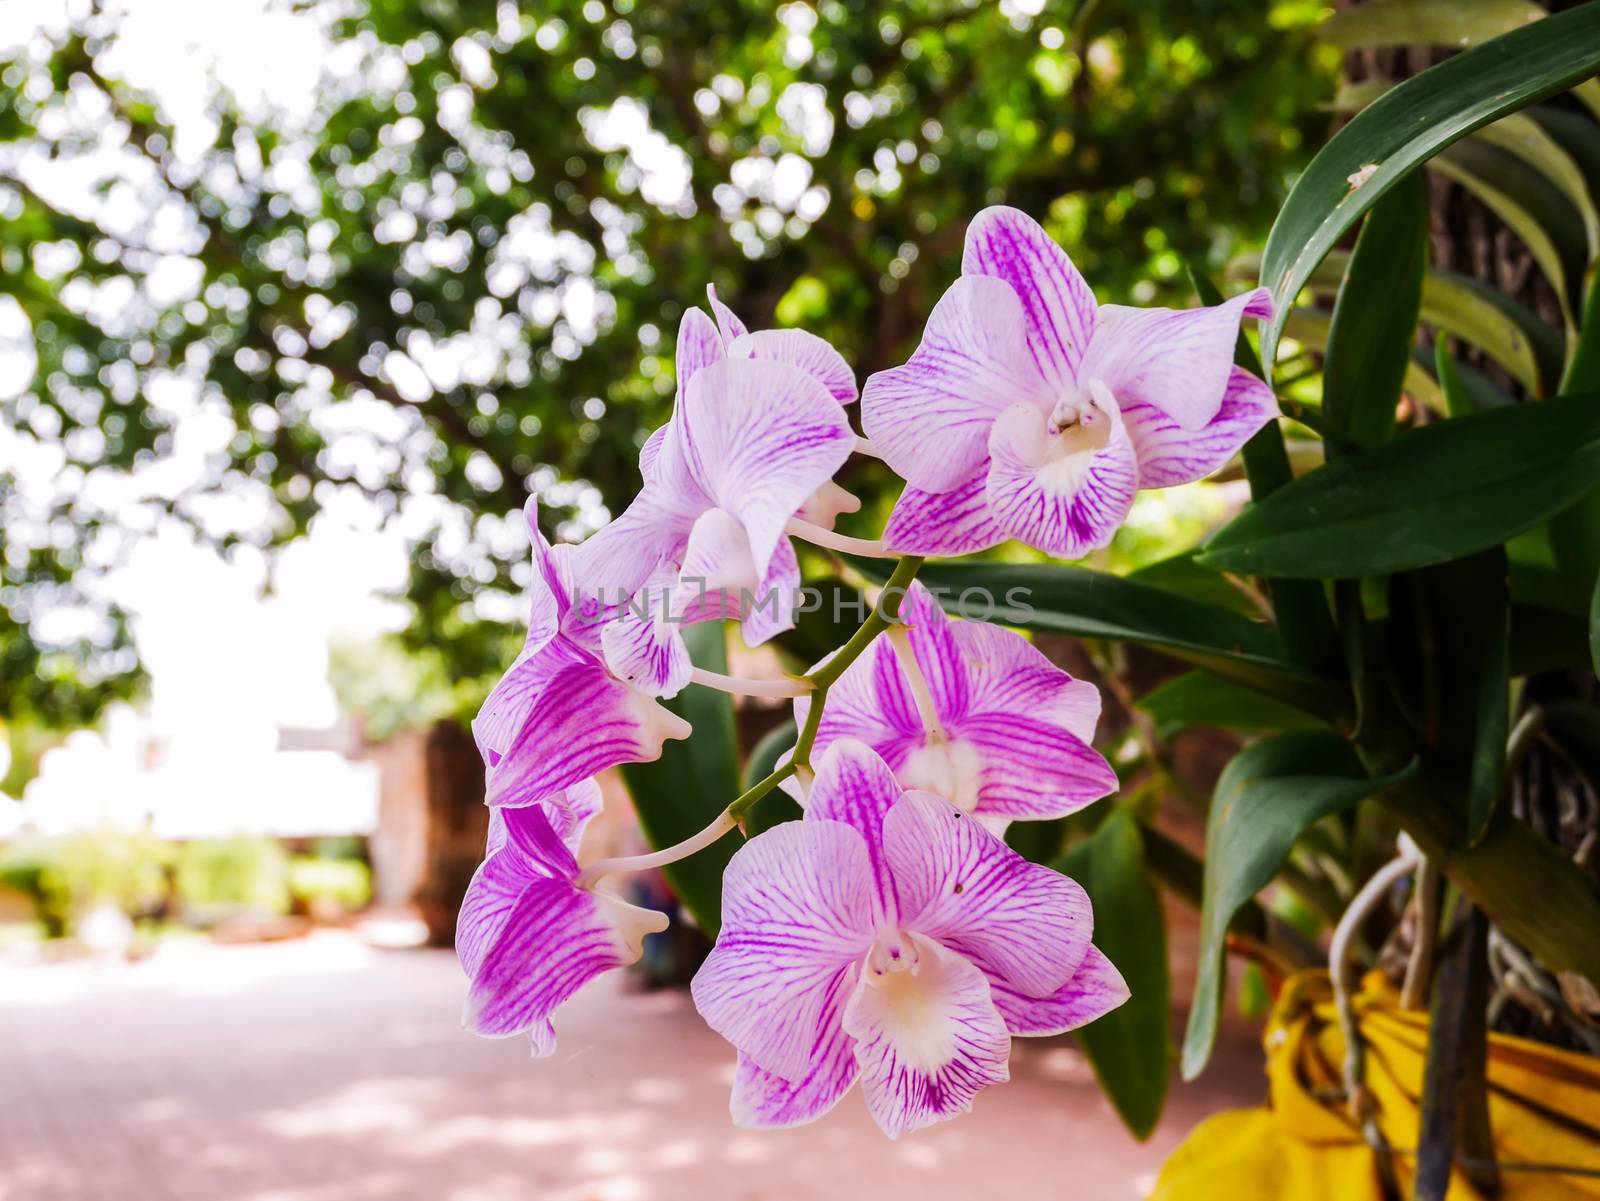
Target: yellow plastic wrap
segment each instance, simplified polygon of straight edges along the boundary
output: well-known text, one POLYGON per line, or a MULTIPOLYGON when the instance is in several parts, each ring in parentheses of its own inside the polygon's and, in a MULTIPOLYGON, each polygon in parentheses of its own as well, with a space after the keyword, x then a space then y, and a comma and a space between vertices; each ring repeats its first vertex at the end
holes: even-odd
MULTIPOLYGON (((1382 1201, 1378 1160, 1347 1112, 1340 1093, 1344 1045, 1326 972, 1303 972, 1287 982, 1264 1035, 1270 1096, 1267 1107, 1223 1113, 1202 1123, 1167 1160, 1150 1201, 1382 1201)), ((1600 1058, 1572 1053, 1514 1037, 1491 1034, 1488 1053, 1489 1113, 1497 1159, 1507 1165, 1560 1165, 1600 1172, 1600 1058)), ((1389 1158, 1403 1195, 1410 1195, 1427 1045, 1427 1013, 1400 1009, 1394 989, 1376 972, 1365 980, 1354 1004, 1366 1048, 1365 1080, 1384 1141, 1398 1152, 1389 1158)), ((1600 1196, 1600 1176, 1510 1169, 1500 1173, 1502 1201, 1593 1201, 1600 1196)), ((1448 1201, 1474 1201, 1482 1195, 1457 1170, 1452 1177, 1448 1201)))

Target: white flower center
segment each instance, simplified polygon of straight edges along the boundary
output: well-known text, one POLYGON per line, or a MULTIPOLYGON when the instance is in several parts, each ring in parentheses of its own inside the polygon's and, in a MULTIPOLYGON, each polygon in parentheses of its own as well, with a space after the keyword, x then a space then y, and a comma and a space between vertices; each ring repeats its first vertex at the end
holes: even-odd
POLYGON ((1116 410, 1115 402, 1107 386, 1100 379, 1091 379, 1086 386, 1059 400, 1049 414, 1047 425, 1048 443, 1047 458, 1054 462, 1085 451, 1099 450, 1108 444, 1111 434, 1111 414, 1116 410))
POLYGON ((915 972, 921 959, 914 943, 903 931, 894 930, 879 933, 866 955, 867 979, 870 984, 885 985, 889 978, 915 972))
POLYGON ((913 750, 897 773, 903 788, 930 792, 942 797, 969 813, 977 806, 981 782, 982 756, 977 747, 971 743, 960 739, 935 738, 913 750))

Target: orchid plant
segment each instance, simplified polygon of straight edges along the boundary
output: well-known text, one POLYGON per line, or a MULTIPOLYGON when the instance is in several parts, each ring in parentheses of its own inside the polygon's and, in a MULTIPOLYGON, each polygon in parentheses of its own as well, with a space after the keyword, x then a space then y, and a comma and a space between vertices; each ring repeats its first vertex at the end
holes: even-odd
POLYGON ((756 832, 731 859, 721 882, 720 934, 692 989, 701 1013, 739 1052, 732 1115, 741 1126, 780 1126, 817 1118, 859 1081, 870 1114, 890 1137, 966 1112, 981 1088, 1007 1079, 1011 1037, 1062 1033, 1116 1010, 1130 995, 1116 964, 1092 944, 1093 916, 1085 889, 1054 867, 1027 861, 1003 839, 1011 821, 1061 818, 1116 791, 1117 775, 1092 744, 1101 699, 1010 628, 950 618, 916 578, 926 555, 960 555, 1011 540, 1073 558, 1108 543, 1140 489, 1190 482, 1220 466, 1278 412, 1270 388, 1231 362, 1242 319, 1272 314, 1261 289, 1216 306, 1180 311, 1099 306, 1068 256, 1028 214, 992 207, 969 226, 963 274, 935 308, 920 347, 907 363, 865 381, 859 437, 848 420, 857 385, 842 356, 803 330, 751 331, 711 292, 712 316, 691 307, 678 331, 676 411, 641 452, 642 490, 626 511, 578 547, 548 546, 528 505, 534 567, 528 641, 475 722, 493 814, 489 850, 463 905, 457 944, 471 981, 468 1025, 481 1035, 528 1033, 536 1056, 553 1051, 555 1010, 586 981, 637 960, 643 934, 665 928, 666 916, 629 905, 614 889, 628 874, 677 864, 730 834, 779 786, 801 804, 804 817, 756 832), (658 758, 666 741, 695 735, 662 701, 691 687, 794 699, 795 737, 769 771, 692 837, 645 856, 584 862, 578 838, 595 807, 597 773, 658 758), (793 538, 869 560, 897 559, 866 621, 831 654, 798 678, 747 680, 695 665, 686 635, 698 624, 737 620, 752 647, 793 626, 801 576, 793 538), (835 534, 833 517, 857 507, 833 477, 853 454, 879 457, 908 483, 881 539, 835 534))

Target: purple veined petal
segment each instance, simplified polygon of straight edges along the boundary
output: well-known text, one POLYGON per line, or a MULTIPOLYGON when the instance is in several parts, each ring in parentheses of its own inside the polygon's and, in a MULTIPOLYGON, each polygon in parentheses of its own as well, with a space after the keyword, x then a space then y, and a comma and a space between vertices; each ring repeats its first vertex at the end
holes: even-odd
POLYGON ((720 301, 714 284, 708 284, 707 289, 708 301, 716 318, 717 325, 725 344, 729 344, 747 333, 747 326, 729 307, 720 301))
POLYGON ((854 513, 860 510, 861 503, 859 498, 830 480, 822 485, 808 497, 798 512, 799 517, 825 529, 832 530, 840 513, 854 513))
POLYGON ((669 430, 670 423, 659 427, 649 435, 640 450, 639 463, 642 477, 647 481, 652 479, 658 457, 669 430))
POLYGON ((576 547, 568 557, 572 605, 563 629, 588 648, 598 648, 602 626, 617 615, 627 600, 664 564, 675 564, 681 556, 697 516, 712 505, 683 468, 674 427, 670 422, 645 485, 624 512, 576 547))
MULTIPOLYGON (((499 935, 482 955, 468 995, 466 1026, 475 1033, 488 1037, 503 1037, 538 1028, 582 986, 602 974, 638 960, 643 935, 666 929, 666 915, 628 905, 616 898, 578 888, 566 879, 533 879, 514 903, 499 935)), ((536 1034, 532 1041, 534 1054, 549 1054, 554 1042, 536 1034)))
POLYGON ((679 580, 699 592, 729 591, 737 595, 742 591, 754 592, 759 586, 762 572, 755 563, 749 538, 738 516, 726 509, 712 508, 698 517, 690 534, 678 573, 679 580))
MULTIPOLYGON (((469 977, 476 975, 487 952, 503 931, 518 900, 529 883, 538 877, 520 857, 491 852, 477 869, 467 889, 458 914, 455 938, 456 950, 463 969, 469 977)), ((499 823, 499 833, 503 843, 504 825, 499 823)), ((491 824, 491 843, 497 832, 491 824)))
POLYGON ((1241 368, 1233 367, 1217 415, 1198 430, 1186 431, 1164 411, 1144 402, 1123 408, 1124 421, 1138 461, 1138 487, 1157 488, 1187 483, 1207 475, 1226 464, 1253 434, 1281 414, 1271 387, 1241 368))
POLYGON ((795 367, 818 381, 841 404, 852 404, 858 396, 854 372, 841 354, 824 339, 808 331, 797 329, 776 329, 746 333, 737 337, 728 347, 728 354, 733 357, 749 357, 783 362, 795 367))
MULTIPOLYGON (((561 798, 548 804, 547 815, 553 828, 570 853, 576 858, 584 834, 590 822, 602 812, 604 805, 603 792, 597 780, 590 778, 568 788, 561 798)), ((497 809, 491 811, 491 817, 503 816, 513 810, 497 809)))
POLYGON ((969 715, 951 729, 950 738, 975 748, 979 762, 975 812, 1004 818, 1040 820, 1065 816, 1116 791, 1118 779, 1107 761, 1092 747, 1062 727, 1021 713, 992 712, 969 715))
MULTIPOLYGON (((830 688, 814 744, 814 754, 821 755, 838 739, 855 739, 871 747, 896 770, 909 747, 921 741, 923 732, 921 720, 893 651, 884 639, 879 638, 850 666, 830 688)), ((797 724, 804 729, 811 702, 809 697, 798 697, 794 706, 797 724)))
POLYGON ((891 468, 918 490, 947 492, 967 480, 985 457, 989 430, 997 416, 1010 404, 1037 397, 1044 404, 1047 390, 1028 355, 1024 333, 1023 305, 1007 283, 979 276, 959 278, 937 302, 925 327, 921 344, 905 364, 870 376, 861 397, 864 433, 891 468))
POLYGON ((696 307, 691 307, 686 310, 680 323, 676 347, 676 394, 680 401, 689 381, 698 371, 726 357, 723 338, 716 325, 704 311, 696 307))
POLYGON ((812 1066, 811 1053, 841 978, 860 959, 872 939, 872 884, 865 843, 857 831, 838 822, 808 821, 781 823, 750 840, 734 855, 724 874, 722 926, 715 946, 690 985, 695 1004, 708 1025, 764 1069, 790 1081, 802 1079, 812 1066))
POLYGON ((1092 292, 1064 250, 1029 215, 1010 207, 994 206, 979 212, 967 229, 962 267, 963 275, 995 277, 1009 284, 1022 302, 1029 355, 1038 372, 1056 394, 1073 389, 1079 364, 1097 328, 1097 305, 1092 292))
POLYGON ((991 980, 992 997, 1013 1036, 1047 1036, 1061 1034, 1085 1025, 1122 1005, 1131 994, 1119 971, 1098 949, 1091 945, 1073 978, 1053 993, 1041 998, 1032 998, 991 980))
POLYGON ((914 581, 902 602, 900 615, 907 632, 916 663, 927 685, 941 723, 958 719, 967 712, 969 699, 968 670, 954 632, 955 626, 926 587, 914 581))
POLYGON ((807 1055, 808 1066, 804 1073, 791 1081, 766 1071, 745 1054, 739 1051, 730 1107, 734 1125, 744 1129, 763 1129, 793 1126, 813 1121, 828 1112, 848 1091, 859 1075, 854 1040, 843 1030, 841 1010, 856 986, 857 967, 853 964, 833 977, 822 1001, 820 1015, 807 1055))
POLYGON ((557 635, 563 614, 565 596, 560 581, 559 569, 552 559, 552 548, 542 535, 538 523, 538 502, 536 497, 530 497, 523 508, 529 534, 534 569, 530 589, 530 615, 525 647, 526 652, 537 651, 557 635))
POLYGON ((800 567, 791 540, 782 537, 776 546, 766 573, 749 604, 741 604, 741 632, 746 645, 751 648, 761 645, 776 635, 794 627, 802 579, 800 567))
POLYGON ((986 454, 975 473, 947 493, 925 492, 908 484, 893 508, 883 536, 885 547, 897 553, 930 556, 962 556, 990 548, 1006 541, 1009 537, 992 518, 987 493, 988 458, 986 454))
MULTIPOLYGON (((787 522, 816 489, 829 479, 854 450, 855 438, 841 407, 815 380, 789 365, 772 361, 730 359, 704 369, 691 381, 680 413, 685 457, 714 505, 737 515, 747 534, 757 577, 764 575, 787 522)), ((676 439, 669 437, 659 463, 665 464, 676 439)))
POLYGON ((892 925, 898 918, 893 879, 884 856, 882 827, 885 816, 903 792, 888 764, 866 744, 853 739, 839 739, 819 757, 804 820, 840 822, 858 831, 865 845, 873 881, 874 923, 880 927, 892 925))
POLYGON ((1184 429, 1198 430, 1217 416, 1231 374, 1240 322, 1247 317, 1271 317, 1272 305, 1269 291, 1259 288, 1215 306, 1182 310, 1105 305, 1100 311, 1100 323, 1079 370, 1081 380, 1101 380, 1124 408, 1142 403, 1161 409, 1184 429))
POLYGON ((970 684, 968 712, 1024 713, 1061 726, 1084 742, 1092 740, 1101 711, 1100 691, 1088 681, 1078 680, 1050 660, 1027 639, 1013 630, 981 621, 966 621, 953 624, 953 635, 968 667, 970 684))
POLYGON ((1077 883, 1047 867, 1028 862, 969 816, 939 797, 909 791, 884 819, 884 846, 901 905, 901 927, 930 937, 977 965, 991 978, 1031 996, 1048 996, 1072 978, 1086 954, 1092 931, 1092 912, 1087 895, 1077 883))
POLYGON ((632 597, 615 618, 604 625, 601 638, 607 667, 621 682, 651 697, 675 697, 690 681, 693 666, 682 633, 682 625, 673 601, 678 582, 677 574, 668 569, 658 569, 632 597))
POLYGON ((1046 416, 1030 405, 1016 404, 997 420, 990 438, 991 462, 985 492, 995 521, 1009 536, 1061 559, 1076 559, 1109 543, 1131 507, 1137 491, 1137 462, 1119 417, 1113 411, 1108 443, 1098 449, 1066 450, 1054 439, 1070 437, 1072 430, 1054 436, 1048 432, 1046 416))
POLYGON ((863 1096, 876 1123, 892 1138, 971 1110, 973 1098, 983 1087, 1009 1079, 1010 1036, 993 1001, 987 979, 975 965, 933 939, 913 935, 906 939, 914 956, 914 967, 877 975, 865 970, 844 1012, 843 1028, 855 1041, 863 1096))
POLYGON ((519 807, 551 798, 610 767, 627 762, 649 762, 659 757, 664 740, 688 737, 690 725, 653 700, 617 681, 599 664, 584 663, 557 672, 542 691, 514 741, 490 777, 487 799, 489 805, 519 807))
POLYGON ((524 654, 507 671, 490 692, 472 723, 473 732, 480 754, 491 769, 498 763, 515 739, 537 698, 552 677, 567 668, 587 661, 579 651, 561 638, 548 643, 532 654, 524 654))

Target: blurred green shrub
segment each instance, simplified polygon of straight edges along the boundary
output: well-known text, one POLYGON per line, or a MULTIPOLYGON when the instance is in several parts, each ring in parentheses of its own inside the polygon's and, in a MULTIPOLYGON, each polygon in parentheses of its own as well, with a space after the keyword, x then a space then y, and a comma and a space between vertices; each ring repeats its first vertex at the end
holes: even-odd
POLYGON ((315 916, 326 916, 330 911, 348 913, 362 909, 371 898, 371 876, 369 867, 359 860, 348 858, 326 858, 308 856, 294 858, 289 865, 289 888, 294 901, 308 909, 315 916))
POLYGON ((201 923, 243 913, 255 915, 283 915, 290 907, 290 862, 288 854, 274 839, 258 836, 238 836, 219 840, 200 840, 186 844, 179 853, 175 885, 186 915, 201 923))
POLYGON ((40 924, 48 937, 62 937, 72 932, 75 922, 97 906, 111 904, 133 918, 152 915, 162 909, 170 894, 168 871, 174 859, 174 848, 149 834, 108 831, 88 831, 60 837, 24 839, 0 851, 0 883, 32 898, 40 924))

